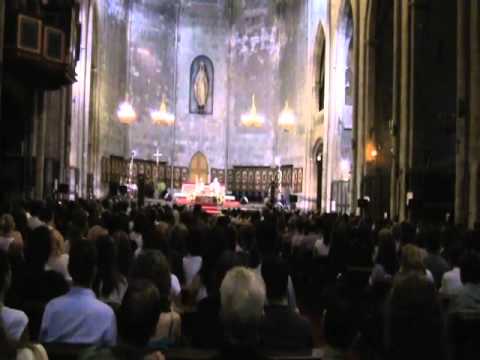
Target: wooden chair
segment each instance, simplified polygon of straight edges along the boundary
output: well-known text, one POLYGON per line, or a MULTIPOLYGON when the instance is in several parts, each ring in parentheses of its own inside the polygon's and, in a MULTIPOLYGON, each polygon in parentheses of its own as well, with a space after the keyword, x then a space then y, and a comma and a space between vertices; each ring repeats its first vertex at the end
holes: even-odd
POLYGON ((93 345, 78 344, 54 343, 46 343, 42 344, 45 348, 49 357, 49 360, 77 360, 80 354, 93 345))

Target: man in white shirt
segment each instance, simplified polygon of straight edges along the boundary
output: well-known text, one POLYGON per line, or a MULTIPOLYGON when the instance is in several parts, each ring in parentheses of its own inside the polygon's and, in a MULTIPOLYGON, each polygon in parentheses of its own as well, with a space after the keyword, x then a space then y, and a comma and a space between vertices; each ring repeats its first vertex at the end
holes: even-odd
POLYGON ((73 281, 73 287, 67 294, 51 300, 47 305, 43 316, 39 339, 43 342, 56 342, 76 344, 86 344, 112 346, 116 344, 117 338, 117 329, 116 320, 113 310, 107 305, 97 299, 91 287, 97 271, 96 267, 97 257, 95 245, 91 241, 82 240, 73 243, 70 252, 70 258, 68 269, 73 281))
POLYGON ((22 338, 27 328, 29 320, 27 316, 24 312, 4 306, 4 299, 9 287, 11 283, 11 268, 8 256, 5 252, 0 250, 0 314, 3 327, 7 335, 11 340, 18 341, 22 338))

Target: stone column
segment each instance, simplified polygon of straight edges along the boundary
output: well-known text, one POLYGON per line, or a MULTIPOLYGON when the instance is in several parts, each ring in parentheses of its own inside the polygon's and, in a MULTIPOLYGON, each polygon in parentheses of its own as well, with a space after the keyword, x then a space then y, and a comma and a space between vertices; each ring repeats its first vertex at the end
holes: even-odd
POLYGON ((456 166, 455 189, 455 222, 466 224, 467 220, 468 196, 467 192, 468 186, 468 176, 467 172, 468 166, 467 147, 468 141, 466 132, 469 109, 469 102, 466 82, 468 81, 468 67, 467 44, 466 39, 469 32, 467 25, 469 16, 466 7, 468 0, 458 0, 457 3, 457 110, 456 133, 456 166))
POLYGON ((45 109, 46 101, 46 93, 41 90, 36 90, 35 99, 36 107, 35 105, 34 123, 35 133, 34 131, 35 141, 35 176, 34 199, 43 199, 44 191, 44 182, 45 148, 46 126, 46 113, 45 109))
POLYGON ((465 44, 470 51, 470 70, 468 75, 470 88, 470 108, 468 134, 470 140, 468 141, 469 161, 469 176, 468 223, 471 228, 479 219, 479 191, 480 181, 479 177, 480 145, 480 104, 478 100, 480 99, 480 58, 479 54, 480 50, 480 46, 478 43, 480 31, 479 14, 480 7, 478 1, 470 1, 470 20, 468 25, 470 29, 469 43, 465 44))
POLYGON ((393 79, 392 83, 393 87, 392 100, 392 129, 391 129, 393 137, 392 141, 393 145, 393 150, 391 176, 390 187, 390 214, 392 219, 393 219, 399 216, 399 208, 400 204, 399 197, 399 147, 400 149, 399 138, 400 108, 401 80, 401 60, 402 56, 401 39, 402 30, 401 13, 401 4, 398 0, 393 3, 394 8, 393 53, 393 79))
POLYGON ((398 150, 398 177, 397 181, 398 187, 397 194, 399 221, 405 220, 407 216, 406 195, 409 190, 407 187, 408 184, 407 179, 410 169, 411 161, 411 134, 410 130, 412 117, 410 96, 412 95, 411 78, 411 73, 412 67, 411 60, 411 9, 410 2, 402 0, 395 0, 395 11, 394 9, 395 22, 400 24, 394 28, 395 37, 399 35, 400 45, 396 50, 400 49, 399 68, 399 88, 396 96, 398 100, 398 108, 397 113, 399 117, 398 126, 399 131, 398 150))
MULTIPOLYGON (((5 1, 1 0, 3 1, 0 1, 0 101, 2 96, 3 74, 3 58, 4 38, 4 29, 5 23, 4 25, 5 9, 5 1)), ((0 102, 0 122, 1 120, 1 105, 2 101, 1 101, 0 102)))

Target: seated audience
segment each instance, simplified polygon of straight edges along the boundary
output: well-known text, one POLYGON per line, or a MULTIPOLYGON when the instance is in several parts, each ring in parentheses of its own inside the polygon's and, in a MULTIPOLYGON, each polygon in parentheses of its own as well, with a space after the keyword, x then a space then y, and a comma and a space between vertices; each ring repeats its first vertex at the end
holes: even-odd
POLYGON ((55 271, 45 269, 51 253, 52 239, 51 230, 45 226, 38 226, 32 232, 28 240, 25 252, 25 265, 18 277, 16 278, 16 282, 13 286, 23 301, 24 302, 30 302, 35 301, 41 303, 45 303, 58 296, 65 294, 68 290, 69 286, 63 275, 55 271))
POLYGON ((312 330, 309 321, 302 317, 296 312, 288 306, 287 293, 287 288, 289 272, 286 262, 280 256, 272 256, 264 259, 262 266, 262 276, 266 286, 266 291, 268 302, 265 308, 265 316, 261 328, 262 345, 266 348, 277 350, 295 350, 311 348, 313 343, 312 336, 312 330))
POLYGON ((441 246, 440 239, 441 235, 440 231, 429 229, 424 234, 426 248, 428 252, 427 256, 424 260, 425 267, 432 273, 436 287, 440 289, 442 278, 444 273, 450 270, 450 267, 446 260, 440 255, 441 246))
POLYGON ((71 282, 71 278, 68 272, 68 266, 69 256, 65 252, 65 242, 63 236, 58 230, 54 229, 51 232, 51 250, 49 258, 45 267, 45 270, 52 270, 57 272, 63 275, 66 281, 71 282))
POLYGON ((121 303, 128 286, 127 279, 118 271, 117 249, 111 237, 109 236, 102 236, 95 242, 97 250, 97 269, 98 269, 95 280, 93 284, 93 289, 99 299, 116 307, 120 306, 121 303))
POLYGON ((95 359, 128 359, 163 360, 164 358, 160 352, 149 350, 147 346, 150 338, 154 335, 158 318, 160 314, 160 295, 158 289, 151 281, 138 279, 130 282, 129 287, 125 295, 121 306, 118 311, 118 345, 114 347, 100 349, 94 348, 88 351, 82 356, 82 360, 95 359))
POLYGON ((0 250, 8 252, 21 252, 23 249, 23 238, 20 232, 16 231, 16 227, 14 219, 10 214, 5 214, 0 217, 0 250))
POLYGON ((47 304, 42 320, 40 338, 44 342, 55 342, 75 344, 116 345, 117 329, 115 315, 110 307, 97 299, 94 293, 91 289, 97 269, 97 252, 94 244, 88 241, 81 240, 73 243, 70 252, 70 259, 68 269, 73 281, 73 288, 65 295, 54 299, 47 304))
POLYGON ((2 318, 0 318, 0 359, 5 360, 48 360, 48 356, 43 346, 39 344, 34 344, 28 343, 24 341, 20 341, 13 339, 9 336, 4 328, 4 323, 2 318))
POLYGON ((224 331, 224 343, 218 356, 219 359, 227 359, 232 360, 239 359, 261 359, 264 357, 259 353, 260 339, 260 329, 266 297, 266 293, 265 286, 262 279, 255 271, 242 267, 235 267, 227 273, 223 281, 220 289, 221 303, 221 314, 224 331))
POLYGON ((348 354, 351 349, 357 330, 356 316, 353 304, 346 298, 336 294, 334 296, 326 307, 323 317, 323 328, 325 336, 326 345, 323 360, 339 360, 348 359, 348 354))
POLYGON ((389 303, 389 311, 387 315, 386 347, 389 360, 405 360, 444 359, 445 352, 443 347, 442 336, 443 328, 440 304, 434 284, 423 275, 415 272, 411 272, 396 280, 389 303))
POLYGON ((160 349, 164 349, 175 344, 179 341, 181 334, 181 319, 178 313, 172 310, 171 306, 170 297, 171 278, 168 261, 164 255, 158 250, 146 250, 137 257, 134 263, 131 273, 131 278, 136 279, 141 278, 151 280, 157 287, 160 294, 160 315, 157 320, 156 330, 151 339, 151 346, 160 349))
POLYGON ((430 271, 425 268, 424 261, 424 255, 420 248, 415 245, 411 244, 406 244, 401 249, 400 264, 400 268, 394 279, 395 282, 401 280, 402 278, 414 273, 421 276, 425 276, 429 281, 434 281, 433 277, 430 271))
POLYGON ((220 297, 220 287, 224 277, 229 270, 236 266, 244 265, 242 260, 238 253, 230 251, 226 251, 220 256, 215 269, 215 273, 212 280, 213 284, 209 288, 208 296, 200 301, 197 306, 196 314, 192 338, 193 345, 202 348, 217 348, 222 344, 223 334, 223 330, 220 317, 221 304, 220 297))
POLYGON ((454 246, 449 252, 449 260, 453 270, 448 271, 443 274, 441 285, 439 292, 441 295, 448 299, 452 299, 462 290, 463 286, 460 275, 460 260, 463 250, 462 246, 454 246))
POLYGON ((475 251, 468 251, 462 258, 460 264, 460 273, 463 286, 451 303, 449 313, 471 311, 480 312, 480 254, 475 251))
POLYGON ((26 337, 28 333, 28 328, 27 328, 29 320, 26 314, 22 311, 10 308, 4 305, 5 296, 10 286, 12 273, 8 256, 5 252, 0 250, 0 319, 2 323, 2 330, 9 339, 16 341, 26 337))
POLYGON ((379 232, 379 239, 378 250, 375 258, 375 262, 369 281, 370 285, 381 284, 387 284, 391 282, 398 269, 397 251, 391 230, 387 229, 384 229, 379 232))

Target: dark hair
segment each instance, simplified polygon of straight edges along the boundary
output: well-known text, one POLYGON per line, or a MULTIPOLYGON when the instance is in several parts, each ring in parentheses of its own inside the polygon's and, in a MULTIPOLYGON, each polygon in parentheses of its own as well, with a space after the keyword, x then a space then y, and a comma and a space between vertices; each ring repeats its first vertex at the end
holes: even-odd
POLYGON ((171 276, 168 262, 164 254, 157 250, 147 250, 140 254, 134 263, 131 272, 131 278, 143 278, 152 281, 157 287, 159 291, 161 300, 161 312, 170 312, 170 302, 169 298, 171 286, 171 276))
POLYGON ((11 267, 9 258, 7 254, 7 253, 2 250, 0 250, 0 292, 7 290, 6 288, 8 284, 7 283, 7 278, 9 274, 11 271, 11 267))
POLYGON ((462 283, 467 283, 480 284, 480 253, 471 250, 466 252, 463 256, 460 261, 460 270, 462 283))
POLYGON ((285 297, 287 293, 289 271, 287 263, 279 256, 267 256, 263 261, 261 270, 262 276, 265 282, 267 298, 270 300, 277 300, 281 299, 285 297))
POLYGON ((96 273, 97 259, 97 252, 94 243, 86 240, 81 240, 72 243, 70 253, 68 268, 70 274, 75 284, 85 287, 90 287, 96 273))
POLYGON ((127 343, 139 347, 144 347, 148 342, 151 336, 154 334, 160 313, 160 295, 158 289, 153 282, 145 279, 135 279, 129 283, 129 286, 118 312, 118 329, 121 339, 127 343))
POLYGON ((352 345, 357 330, 356 325, 356 319, 354 307, 348 299, 337 294, 329 303, 326 307, 324 319, 324 330, 326 342, 334 348, 346 350, 352 345))
POLYGON ((49 228, 45 226, 40 226, 33 230, 30 237, 29 237, 25 253, 26 261, 28 265, 32 267, 43 271, 44 267, 48 260, 51 252, 51 232, 49 228))
POLYGON ((117 250, 118 270, 123 276, 128 277, 131 268, 133 263, 134 257, 134 252, 132 244, 133 242, 131 241, 126 233, 122 231, 117 231, 113 236, 114 240, 117 250))
POLYGON ((380 231, 379 235, 379 239, 378 252, 376 258, 376 263, 383 266, 384 269, 388 274, 393 275, 397 272, 399 267, 395 242, 392 235, 391 231, 385 229, 380 231))
POLYGON ((100 297, 107 297, 115 290, 119 288, 121 280, 121 277, 118 270, 117 255, 117 250, 112 238, 109 235, 99 237, 96 241, 97 259, 97 267, 98 271, 93 286, 95 293, 100 297))
POLYGON ((438 359, 442 359, 443 350, 441 345, 442 333, 442 316, 439 302, 434 284, 425 277, 415 273, 411 273, 397 281, 392 291, 391 298, 390 314, 388 334, 389 343, 388 345, 389 359, 423 359, 427 358, 438 359))

